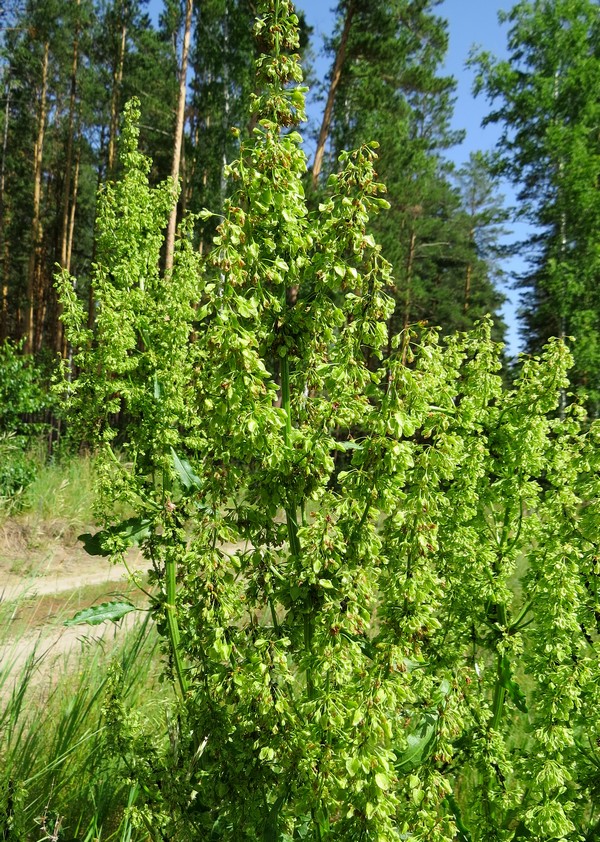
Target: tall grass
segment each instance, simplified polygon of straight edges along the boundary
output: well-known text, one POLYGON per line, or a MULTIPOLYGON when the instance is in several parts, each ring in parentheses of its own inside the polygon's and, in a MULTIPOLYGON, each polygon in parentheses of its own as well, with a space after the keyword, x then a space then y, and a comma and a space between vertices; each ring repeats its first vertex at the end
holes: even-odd
POLYGON ((25 491, 22 506, 24 516, 34 523, 44 524, 46 528, 54 529, 58 537, 65 533, 71 535, 93 522, 93 511, 94 495, 92 477, 92 459, 87 454, 48 461, 40 461, 34 479, 25 491))
POLYGON ((0 832, 2 842, 41 842, 46 839, 61 842, 110 842, 142 842, 148 838, 147 833, 132 826, 128 810, 135 802, 137 791, 128 785, 120 767, 122 761, 113 757, 108 749, 102 711, 107 687, 108 665, 117 661, 123 676, 123 700, 126 706, 149 716, 159 715, 164 706, 164 695, 155 679, 158 665, 156 636, 149 631, 147 622, 140 622, 135 627, 115 636, 107 635, 100 641, 81 643, 74 654, 58 656, 45 649, 44 637, 40 636, 25 658, 20 657, 22 643, 9 640, 9 625, 0 631, 0 832))

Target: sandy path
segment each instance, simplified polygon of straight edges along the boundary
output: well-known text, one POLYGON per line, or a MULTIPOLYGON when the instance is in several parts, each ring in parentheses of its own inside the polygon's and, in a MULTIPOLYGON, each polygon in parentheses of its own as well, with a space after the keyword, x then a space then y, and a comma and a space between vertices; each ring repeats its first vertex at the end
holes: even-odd
MULTIPOLYGON (((0 601, 11 602, 23 597, 31 597, 64 593, 70 591, 90 585, 112 584, 120 582, 126 583, 128 578, 127 571, 123 565, 114 565, 101 558, 96 563, 84 561, 78 564, 76 570, 72 570, 67 567, 51 567, 45 572, 41 572, 34 576, 22 576, 5 572, 0 573, 0 601)), ((141 558, 131 559, 131 572, 144 571, 148 566, 141 558)))
MULTIPOLYGON (((124 590, 128 583, 129 573, 123 564, 110 564, 106 558, 90 556, 77 544, 55 540, 45 544, 43 551, 38 551, 22 544, 0 544, 0 603, 14 605, 15 615, 38 597, 45 598, 63 594, 63 598, 56 601, 64 606, 70 593, 75 597, 80 589, 90 585, 99 586, 106 585, 106 598, 94 598, 94 603, 111 600, 121 585, 124 590), (23 573, 14 571, 24 569, 23 573)), ((54 669, 64 669, 68 657, 79 652, 81 647, 100 641, 109 642, 125 628, 130 628, 143 614, 136 611, 126 616, 117 624, 109 622, 98 626, 79 625, 66 627, 56 616, 47 616, 42 625, 15 636, 10 631, 10 621, 7 629, 0 629, 0 690, 2 685, 2 674, 7 675, 6 670, 17 676, 29 657, 34 655, 40 675, 46 675, 54 669)), ((130 572, 146 572, 149 564, 133 549, 128 556, 127 563, 130 572)), ((224 552, 233 553, 239 545, 223 545, 224 552)))
MULTIPOLYGON (((114 599, 114 594, 128 585, 129 575, 124 565, 110 563, 106 558, 89 556, 77 543, 52 540, 44 543, 43 550, 28 546, 18 541, 4 541, 0 547, 0 602, 14 609, 14 617, 28 610, 37 598, 63 595, 57 602, 57 610, 68 602, 71 593, 76 604, 78 590, 88 586, 97 586, 103 594, 105 584, 106 600, 114 599)), ((4 694, 13 682, 2 680, 9 676, 18 677, 29 658, 33 656, 36 674, 46 676, 54 670, 64 670, 69 657, 80 652, 81 648, 102 641, 107 644, 142 616, 139 611, 122 618, 118 625, 110 622, 97 626, 82 625, 65 627, 61 619, 51 614, 23 633, 11 634, 11 620, 0 632, 0 696, 4 694)), ((148 565, 137 552, 132 552, 127 559, 130 572, 147 571, 148 565)), ((104 601, 102 595, 95 603, 104 601)))
POLYGON ((14 681, 19 680, 27 661, 31 658, 32 673, 42 678, 56 671, 64 672, 67 667, 69 658, 76 655, 85 648, 102 643, 107 645, 134 625, 142 617, 141 612, 133 612, 122 619, 118 624, 108 623, 93 627, 84 625, 67 627, 60 625, 45 627, 23 635, 18 640, 14 639, 0 645, 0 698, 14 686, 14 681), (9 678, 5 683, 3 672, 9 678))

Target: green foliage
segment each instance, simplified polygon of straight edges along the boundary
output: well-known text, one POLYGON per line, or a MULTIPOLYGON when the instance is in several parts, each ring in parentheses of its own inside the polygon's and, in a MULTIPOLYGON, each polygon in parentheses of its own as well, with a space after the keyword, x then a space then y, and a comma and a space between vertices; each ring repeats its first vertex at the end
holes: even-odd
POLYGON ((12 511, 26 504, 24 492, 36 478, 40 465, 35 453, 34 440, 48 427, 46 415, 55 408, 55 402, 48 383, 49 376, 41 365, 36 364, 33 357, 22 352, 21 345, 6 341, 0 344, 0 505, 4 512, 12 511))
MULTIPOLYGON (((355 147, 375 137, 381 144, 376 171, 387 187, 390 209, 370 223, 386 258, 392 263, 394 279, 393 293, 397 306, 389 327, 393 333, 422 320, 441 327, 444 333, 467 329, 490 312, 495 317, 494 338, 502 339, 504 326, 498 317, 503 298, 495 288, 488 263, 490 251, 477 253, 473 239, 476 223, 467 200, 452 182, 450 165, 443 158, 444 151, 460 141, 461 133, 450 130, 455 79, 440 74, 447 48, 447 23, 436 14, 438 2, 407 3, 403 0, 363 0, 338 3, 337 34, 328 48, 337 52, 344 22, 351 20, 345 58, 340 71, 339 87, 334 101, 331 137, 332 167, 342 149, 355 147)), ((488 178, 488 201, 494 190, 488 178)), ((490 225, 487 234, 497 234, 490 225)))
POLYGON ((173 196, 171 183, 148 187, 149 162, 136 150, 136 105, 129 105, 121 152, 123 177, 102 193, 95 286, 100 304, 97 331, 90 332, 68 276, 58 283, 81 377, 68 388, 71 411, 99 445, 102 534, 85 538, 93 551, 109 551, 116 560, 135 538, 151 565, 156 589, 151 608, 164 642, 165 671, 180 692, 167 741, 125 704, 116 675, 106 705, 108 733, 139 795, 131 819, 161 840, 358 842, 549 839, 579 840, 596 826, 597 734, 600 683, 597 622, 598 426, 587 427, 584 413, 575 403, 560 421, 555 416, 572 358, 562 343, 553 340, 540 356, 526 360, 511 391, 502 388, 500 348, 486 319, 472 332, 446 338, 427 330, 389 335, 391 270, 368 228, 369 219, 388 204, 374 172, 374 144, 343 154, 320 208, 309 211, 302 188, 307 166, 295 125, 304 113, 295 15, 287 0, 265 2, 255 28, 265 53, 257 61, 256 130, 228 171, 233 186, 210 253, 202 260, 191 244, 191 221, 182 229, 174 269, 165 279, 158 272, 162 232, 173 196), (134 517, 120 523, 114 506, 131 508, 134 517))
POLYGON ((26 449, 26 445, 23 440, 13 436, 3 435, 0 439, 0 506, 5 510, 11 511, 23 504, 23 492, 34 480, 36 473, 36 464, 31 455, 26 449))
POLYGON ((41 367, 36 365, 32 356, 23 354, 20 346, 8 341, 0 343, 0 433, 11 433, 22 436, 30 436, 40 429, 40 415, 52 407, 53 401, 48 388, 44 387, 45 376, 41 367))
POLYGON ((109 668, 119 672, 122 701, 159 720, 164 695, 155 682, 156 639, 145 622, 131 628, 125 640, 115 643, 106 638, 103 643, 88 642, 68 657, 57 653, 41 639, 36 645, 25 636, 25 645, 32 645, 28 657, 22 656, 23 641, 14 641, 9 623, 0 628, 2 655, 0 676, 0 838, 9 842, 38 842, 43 839, 119 842, 142 842, 148 835, 135 830, 128 814, 138 796, 135 787, 128 783, 120 761, 109 753, 106 729, 105 699, 109 689, 109 668))
POLYGON ((600 316, 597 293, 600 204, 597 187, 600 150, 595 129, 600 115, 597 91, 600 80, 600 12, 594 0, 539 0, 517 3, 509 13, 501 13, 501 20, 508 23, 508 59, 500 61, 483 52, 472 59, 479 72, 476 90, 485 92, 493 107, 485 122, 500 124, 502 131, 497 149, 496 171, 513 182, 518 191, 520 217, 535 226, 532 233, 520 247, 528 266, 520 280, 527 350, 537 354, 550 336, 575 336, 573 382, 588 396, 591 413, 597 416, 600 397, 600 316))

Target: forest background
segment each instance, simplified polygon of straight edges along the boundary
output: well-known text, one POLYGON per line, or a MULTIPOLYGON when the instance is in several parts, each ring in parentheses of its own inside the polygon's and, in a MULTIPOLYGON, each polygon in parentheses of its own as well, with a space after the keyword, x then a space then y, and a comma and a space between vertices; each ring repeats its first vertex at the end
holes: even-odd
MULTIPOLYGON (((588 408, 595 416, 600 368, 599 303, 596 289, 598 197, 597 91, 600 72, 597 5, 586 0, 521 2, 500 15, 508 40, 503 61, 479 50, 469 57, 477 91, 492 109, 483 122, 497 124, 499 138, 495 153, 473 152, 462 167, 453 162, 464 135, 452 122, 457 80, 445 72, 449 36, 444 4, 438 0, 375 2, 343 0, 332 11, 333 29, 322 45, 303 14, 302 54, 307 84, 313 89, 310 119, 303 131, 313 162, 308 188, 312 204, 320 202, 340 151, 374 139, 381 144, 378 173, 387 186, 391 210, 375 224, 375 234, 393 268, 396 308, 390 333, 421 321, 440 326, 445 334, 469 328, 487 312, 494 318, 496 340, 507 338, 502 309, 506 289, 519 303, 521 341, 524 351, 537 354, 549 336, 575 336, 573 383, 588 394, 588 408), (526 223, 524 241, 505 245, 508 223, 526 223), (516 207, 506 209, 498 183, 509 185, 516 207), (509 260, 519 254, 519 273, 509 260)), ((51 399, 36 387, 59 357, 70 357, 53 280, 59 266, 78 278, 77 294, 86 301, 90 327, 95 321, 95 294, 90 280, 95 256, 96 197, 101 184, 120 175, 117 152, 121 109, 132 95, 141 98, 141 149, 152 157, 155 184, 170 173, 181 177, 181 192, 172 229, 183 214, 207 208, 218 213, 227 195, 225 168, 253 127, 249 115, 256 47, 251 34, 255 10, 253 0, 164 0, 4 0, 0 6, 0 342, 4 343, 5 371, 40 366, 29 389, 4 376, 3 411, 36 420, 51 399)), ((196 244, 205 253, 214 233, 214 218, 196 220, 196 244)))

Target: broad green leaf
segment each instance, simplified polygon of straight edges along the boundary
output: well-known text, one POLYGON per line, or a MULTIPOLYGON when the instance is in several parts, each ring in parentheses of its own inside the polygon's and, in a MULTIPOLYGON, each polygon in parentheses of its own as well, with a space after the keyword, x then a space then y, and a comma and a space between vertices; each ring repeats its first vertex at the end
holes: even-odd
POLYGON ((103 542, 107 535, 107 531, 100 531, 94 534, 90 533, 83 533, 78 536, 78 541, 82 542, 85 550, 89 555, 96 556, 103 556, 105 557, 110 555, 110 551, 105 549, 103 546, 103 542))
POLYGON ((439 717, 436 712, 426 712, 415 729, 407 737, 407 747, 398 757, 396 765, 397 770, 403 773, 409 772, 423 764, 432 753, 437 736, 437 725, 439 717))
POLYGON ((176 453, 172 447, 171 452, 173 462, 173 466, 183 488, 187 491, 194 489, 199 489, 201 486, 201 481, 187 460, 180 458, 176 453))
POLYGON ((78 536, 78 540, 82 542, 87 553, 94 556, 110 556, 111 550, 106 548, 106 541, 111 538, 119 538, 130 545, 136 545, 150 533, 151 521, 143 518, 131 518, 105 530, 100 531, 94 534, 90 533, 84 533, 78 536))
POLYGON ((94 625, 98 625, 108 621, 116 622, 126 615, 137 609, 132 603, 123 601, 116 601, 114 602, 108 602, 87 608, 77 613, 71 618, 63 623, 66 626, 72 626, 80 624, 94 625))

